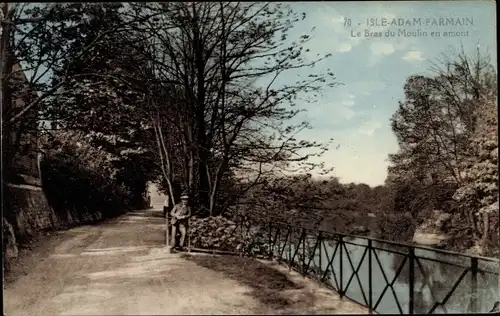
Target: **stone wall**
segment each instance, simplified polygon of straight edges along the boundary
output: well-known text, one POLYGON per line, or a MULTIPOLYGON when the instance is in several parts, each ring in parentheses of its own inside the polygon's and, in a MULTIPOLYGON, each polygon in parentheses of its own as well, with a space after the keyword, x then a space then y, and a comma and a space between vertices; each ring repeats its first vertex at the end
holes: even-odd
POLYGON ((52 208, 43 191, 41 186, 22 184, 6 184, 4 194, 9 197, 6 201, 4 216, 13 227, 19 242, 22 242, 38 231, 53 230, 91 222, 102 219, 102 214, 99 212, 85 212, 68 209, 57 212, 52 208))
POLYGON ((7 198, 5 201, 6 205, 4 215, 6 219, 13 227, 19 241, 28 238, 37 231, 57 228, 58 220, 53 210, 49 205, 47 200, 41 187, 39 186, 24 184, 6 184, 4 192, 7 198))
POLYGON ((3 258, 8 265, 9 260, 16 257, 18 252, 17 246, 31 241, 33 237, 44 231, 56 230, 97 221, 102 219, 102 215, 99 211, 94 213, 73 210, 69 209, 62 211, 57 211, 53 209, 47 199, 41 185, 32 182, 32 184, 5 184, 3 193, 6 198, 2 200, 4 204, 3 221, 3 229, 4 235, 3 241, 4 247, 3 258))
POLYGON ((3 194, 2 198, 3 208, 3 216, 2 220, 3 224, 3 252, 4 268, 8 268, 10 261, 18 256, 18 244, 28 242, 37 232, 54 228, 57 221, 54 213, 52 209, 49 205, 40 186, 29 184, 16 184, 6 183, 3 188, 3 194))

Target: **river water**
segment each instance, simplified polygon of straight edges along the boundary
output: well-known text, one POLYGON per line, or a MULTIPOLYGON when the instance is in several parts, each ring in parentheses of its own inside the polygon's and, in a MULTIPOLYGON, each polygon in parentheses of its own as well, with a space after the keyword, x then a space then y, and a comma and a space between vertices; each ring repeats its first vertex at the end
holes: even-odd
MULTIPOLYGON (((452 265, 456 264, 469 267, 471 258, 453 256, 423 249, 415 249, 415 255, 420 259, 415 262, 414 277, 415 282, 414 291, 414 313, 428 313, 436 301, 442 302, 446 297, 460 277, 464 273, 464 277, 443 306, 439 306, 432 312, 437 314, 450 313, 469 313, 472 278, 471 272, 464 272, 465 268, 452 265), (439 263, 431 260, 438 259, 452 264, 439 263)), ((373 305, 378 304, 374 311, 381 314, 409 314, 409 260, 405 261, 398 276, 391 287, 384 290, 387 284, 392 282, 405 257, 405 255, 388 252, 393 251, 407 253, 408 247, 377 243, 373 241, 373 247, 382 249, 374 249, 372 253, 372 295, 373 305)), ((495 301, 500 301, 499 288, 498 263, 479 260, 478 268, 498 273, 477 273, 477 307, 479 313, 489 312, 492 308, 495 301)), ((342 282, 345 289, 353 272, 358 266, 364 254, 368 241, 364 239, 353 239, 346 240, 357 245, 347 244, 343 247, 342 282), (346 250, 350 256, 346 256, 346 250), (350 264, 349 257, 354 268, 350 264)), ((354 276, 351 281, 345 295, 350 298, 362 304, 367 305, 369 289, 369 267, 368 252, 359 268, 358 274, 359 280, 354 276)), ((329 261, 334 253, 337 242, 325 240, 321 252, 321 260, 319 248, 314 251, 314 256, 310 263, 310 268, 318 270, 320 267, 323 274, 327 269, 329 261)), ((340 251, 338 250, 326 275, 326 281, 337 290, 340 282, 340 251)), ((287 244, 281 259, 288 260, 297 248, 293 245, 287 244)), ((306 252, 312 253, 316 240, 310 237, 306 245, 306 252)), ((294 262, 299 264, 302 251, 301 244, 294 262)), ((279 242, 282 247, 277 249, 283 249, 283 242, 279 242)))

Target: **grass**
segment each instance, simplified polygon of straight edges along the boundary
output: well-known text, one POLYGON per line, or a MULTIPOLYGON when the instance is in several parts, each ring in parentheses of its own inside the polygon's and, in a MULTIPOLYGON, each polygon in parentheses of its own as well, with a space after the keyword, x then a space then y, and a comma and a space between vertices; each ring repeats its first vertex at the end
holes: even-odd
POLYGON ((227 255, 219 255, 215 256, 207 255, 192 255, 184 254, 183 257, 188 260, 192 261, 201 266, 222 273, 226 276, 247 286, 252 289, 251 295, 261 303, 274 310, 290 307, 294 303, 283 294, 283 291, 301 289, 302 287, 291 281, 286 275, 272 267, 251 258, 242 257, 227 255))

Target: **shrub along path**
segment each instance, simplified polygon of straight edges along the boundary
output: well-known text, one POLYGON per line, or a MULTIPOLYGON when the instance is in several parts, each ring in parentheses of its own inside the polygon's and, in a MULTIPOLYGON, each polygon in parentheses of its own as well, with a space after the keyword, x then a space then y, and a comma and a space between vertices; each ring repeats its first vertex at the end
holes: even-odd
POLYGON ((287 313, 304 314, 327 313, 331 314, 366 313, 366 309, 352 302, 339 299, 337 295, 294 273, 270 263, 235 259, 199 255, 183 258, 184 254, 168 254, 164 247, 164 221, 159 207, 153 210, 131 212, 120 217, 96 225, 80 227, 61 232, 47 243, 41 243, 33 251, 30 258, 25 258, 25 275, 18 276, 6 286, 4 293, 4 315, 142 315, 191 314, 278 314, 287 313), (242 265, 243 274, 239 273, 238 265, 242 265), (220 266, 222 262, 228 262, 225 267, 220 266), (252 274, 256 280, 252 284, 252 274))

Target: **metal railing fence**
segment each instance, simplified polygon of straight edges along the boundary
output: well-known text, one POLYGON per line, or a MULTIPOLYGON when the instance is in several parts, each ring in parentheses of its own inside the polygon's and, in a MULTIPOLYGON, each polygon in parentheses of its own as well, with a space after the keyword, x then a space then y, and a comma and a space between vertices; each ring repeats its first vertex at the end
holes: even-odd
POLYGON ((285 264, 304 275, 314 279, 339 294, 367 307, 370 313, 430 314, 437 313, 471 313, 488 312, 499 298, 499 259, 474 256, 428 247, 388 241, 361 236, 347 235, 294 225, 275 218, 259 219, 241 216, 225 226, 218 227, 216 232, 200 232, 196 235, 190 228, 188 234, 188 251, 199 251, 217 254, 229 254, 258 257, 277 261, 285 264), (388 296, 394 297, 389 303, 388 296), (435 276, 441 274, 441 280, 435 276))

